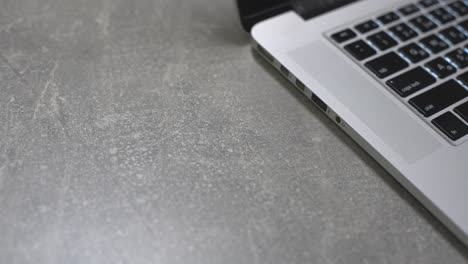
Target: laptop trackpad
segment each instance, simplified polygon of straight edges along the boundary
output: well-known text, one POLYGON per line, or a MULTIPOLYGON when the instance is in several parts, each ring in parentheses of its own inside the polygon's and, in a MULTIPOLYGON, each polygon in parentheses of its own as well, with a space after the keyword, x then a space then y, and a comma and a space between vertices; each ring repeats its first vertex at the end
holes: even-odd
POLYGON ((336 52, 322 42, 317 41, 293 51, 289 54, 293 59, 340 101, 391 148, 409 163, 413 163, 438 149, 441 145, 437 140, 408 114, 382 93, 381 89, 370 82, 362 75, 367 73, 354 70, 339 57, 336 52))

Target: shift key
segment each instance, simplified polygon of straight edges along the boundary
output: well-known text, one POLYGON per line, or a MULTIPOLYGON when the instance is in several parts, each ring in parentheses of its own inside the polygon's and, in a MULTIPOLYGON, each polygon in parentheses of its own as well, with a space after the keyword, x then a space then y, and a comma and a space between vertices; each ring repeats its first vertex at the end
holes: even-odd
POLYGON ((406 97, 431 85, 437 81, 434 77, 421 67, 416 67, 418 68, 413 69, 394 78, 387 81, 387 85, 391 88, 402 97, 406 97))
POLYGON ((431 116, 456 103, 462 100, 468 96, 468 91, 455 81, 454 80, 450 80, 415 97, 408 102, 419 111, 423 115, 427 117, 431 116))

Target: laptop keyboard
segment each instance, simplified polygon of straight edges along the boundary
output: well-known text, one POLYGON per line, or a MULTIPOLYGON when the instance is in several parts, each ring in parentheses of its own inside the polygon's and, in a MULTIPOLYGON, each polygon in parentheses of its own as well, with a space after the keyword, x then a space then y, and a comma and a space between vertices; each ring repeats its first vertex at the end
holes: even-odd
POLYGON ((468 0, 421 0, 388 10, 331 33, 328 37, 357 63, 425 121, 454 145, 458 145, 468 140, 468 4, 468 0))

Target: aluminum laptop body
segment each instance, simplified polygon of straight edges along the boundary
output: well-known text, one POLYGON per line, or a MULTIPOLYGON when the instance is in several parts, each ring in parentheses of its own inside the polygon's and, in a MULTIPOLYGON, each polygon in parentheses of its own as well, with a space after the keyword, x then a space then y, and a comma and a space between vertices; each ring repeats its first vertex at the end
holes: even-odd
POLYGON ((423 43, 432 44, 428 35, 435 35, 448 42, 440 32, 448 26, 463 31, 460 25, 468 16, 453 14, 453 10, 446 5, 454 1, 440 1, 440 5, 451 13, 456 18, 445 24, 436 22, 438 28, 428 33, 418 30, 410 21, 423 14, 432 20, 437 20, 439 6, 425 8, 419 1, 384 0, 340 1, 335 5, 322 4, 329 1, 306 0, 295 2, 274 0, 250 4, 243 1, 238 2, 244 27, 251 33, 255 49, 331 118, 456 235, 464 243, 468 246, 468 136, 459 135, 464 132, 451 127, 468 125, 461 113, 462 106, 468 104, 467 87, 458 79, 468 68, 458 67, 447 56, 453 50, 465 51, 468 41, 461 41, 444 51, 432 53, 423 43), (403 48, 413 43, 419 44, 428 57, 415 63, 402 56, 403 48), (425 98, 441 99, 436 92, 450 90, 451 105, 438 104, 417 108, 425 98), (399 35, 399 28, 392 28, 401 22, 408 24, 418 35, 399 35), (427 76, 425 87, 420 86, 421 82, 407 82, 416 74, 427 76), (403 8, 410 4, 416 5, 420 13, 405 15, 403 8), (350 45, 360 40, 370 45, 376 53, 368 52, 359 45, 350 45), (392 23, 382 19, 382 15, 395 13, 400 18, 392 23), (388 36, 396 40, 397 44, 383 37, 374 35, 382 31, 389 31, 388 36), (438 70, 440 60, 431 62, 440 57, 451 66, 438 70), (389 63, 387 68, 378 66, 384 59, 389 63), (439 70, 448 71, 449 76, 437 75, 439 70), (395 54, 402 57, 405 63, 395 60, 395 54), (366 25, 369 19, 376 23, 366 25), (427 97, 426 92, 433 89, 427 97))

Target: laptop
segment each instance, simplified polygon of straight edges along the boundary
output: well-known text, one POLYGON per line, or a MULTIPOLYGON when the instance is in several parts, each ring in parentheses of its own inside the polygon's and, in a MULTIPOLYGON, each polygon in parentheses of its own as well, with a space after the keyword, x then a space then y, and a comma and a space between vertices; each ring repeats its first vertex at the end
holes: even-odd
POLYGON ((455 234, 464 244, 468 244, 468 0, 454 0, 298 0, 237 0, 243 27, 252 35, 254 49, 361 146, 455 234))

